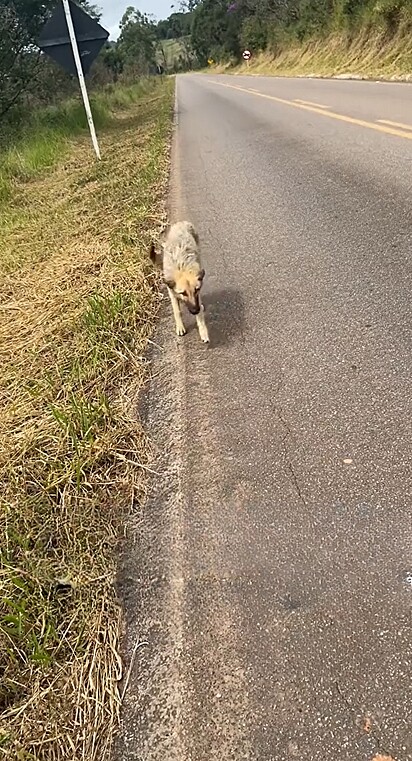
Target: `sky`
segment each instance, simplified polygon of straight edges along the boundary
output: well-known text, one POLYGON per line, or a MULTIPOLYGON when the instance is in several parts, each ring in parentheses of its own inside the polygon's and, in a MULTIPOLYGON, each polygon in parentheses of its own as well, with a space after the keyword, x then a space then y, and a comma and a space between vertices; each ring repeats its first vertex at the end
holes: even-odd
POLYGON ((101 20, 102 25, 110 32, 110 39, 116 39, 119 31, 118 26, 122 16, 127 7, 132 6, 145 13, 152 14, 159 20, 168 17, 172 11, 171 6, 174 4, 177 10, 179 4, 179 0, 162 0, 93 0, 94 4, 101 8, 103 12, 101 20))

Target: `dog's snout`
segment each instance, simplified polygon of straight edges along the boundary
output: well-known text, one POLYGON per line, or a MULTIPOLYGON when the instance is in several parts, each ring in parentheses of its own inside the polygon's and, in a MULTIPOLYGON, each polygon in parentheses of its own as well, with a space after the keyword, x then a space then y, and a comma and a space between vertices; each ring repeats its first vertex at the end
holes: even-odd
POLYGON ((191 314, 196 315, 198 315, 200 311, 200 305, 199 298, 197 294, 195 294, 193 300, 191 299, 187 302, 187 306, 191 314))

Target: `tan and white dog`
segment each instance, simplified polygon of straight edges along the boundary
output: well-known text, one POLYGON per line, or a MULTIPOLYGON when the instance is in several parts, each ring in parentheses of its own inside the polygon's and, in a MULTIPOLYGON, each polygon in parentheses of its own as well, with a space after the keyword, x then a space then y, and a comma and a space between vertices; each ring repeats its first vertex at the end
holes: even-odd
MULTIPOLYGON (((180 305, 184 304, 190 313, 195 315, 200 338, 205 343, 209 342, 209 337, 204 315, 204 307, 201 300, 200 293, 205 272, 201 265, 199 247, 199 239, 193 224, 184 220, 173 224, 166 233, 162 241, 163 255, 163 279, 167 287, 173 310, 177 335, 182 336, 186 333, 182 318, 180 305)), ((154 244, 152 243, 150 254, 152 261, 156 262, 156 254, 154 244)))

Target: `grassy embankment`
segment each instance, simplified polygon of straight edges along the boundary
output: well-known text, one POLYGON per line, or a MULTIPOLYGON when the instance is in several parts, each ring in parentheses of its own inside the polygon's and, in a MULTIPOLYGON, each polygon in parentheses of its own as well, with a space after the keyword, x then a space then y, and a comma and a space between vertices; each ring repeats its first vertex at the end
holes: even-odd
POLYGON ((158 305, 158 293, 147 255, 150 236, 163 219, 162 202, 167 173, 174 82, 154 79, 129 87, 119 87, 93 97, 103 161, 95 162, 81 106, 74 102, 38 113, 11 141, 9 133, 0 139, 0 351, 2 370, 0 385, 0 489, 1 493, 0 526, 1 571, 0 576, 0 757, 10 760, 107 759, 120 705, 118 686, 121 670, 119 651, 120 612, 113 585, 118 537, 139 492, 146 455, 146 443, 136 415, 136 396, 145 378, 145 352, 158 305))
POLYGON ((338 28, 333 31, 324 30, 316 38, 312 37, 300 44, 294 35, 280 31, 278 41, 273 45, 274 53, 265 52, 252 57, 248 67, 243 63, 237 66, 225 65, 216 67, 216 71, 237 74, 296 76, 340 77, 408 81, 412 81, 412 4, 409 8, 406 3, 402 13, 395 18, 382 15, 367 15, 354 26, 349 27, 348 19, 342 18, 334 24, 338 28))
POLYGON ((172 72, 180 67, 182 63, 188 60, 190 47, 190 37, 187 38, 162 40, 162 41, 158 43, 156 59, 157 57, 157 62, 164 66, 166 65, 166 70, 172 72))

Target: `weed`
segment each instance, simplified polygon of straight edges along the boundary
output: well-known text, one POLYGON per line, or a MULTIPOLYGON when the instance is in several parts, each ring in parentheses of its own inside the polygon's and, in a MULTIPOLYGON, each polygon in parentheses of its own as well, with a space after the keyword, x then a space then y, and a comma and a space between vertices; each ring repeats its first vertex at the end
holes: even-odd
MULTIPOLYGON (((2 137, 3 150, 0 156, 0 208, 10 199, 10 179, 28 180, 55 165, 58 160, 66 158, 70 149, 70 141, 88 130, 87 120, 80 96, 65 101, 57 106, 52 106, 34 111, 22 129, 21 122, 11 127, 2 137)), ((156 90, 156 80, 148 78, 142 80, 131 86, 108 86, 102 91, 93 93, 91 97, 91 106, 95 125, 97 130, 107 127, 119 112, 129 108, 143 97, 156 90)))
POLYGON ((373 17, 363 15, 356 27, 345 26, 340 32, 336 30, 321 38, 317 36, 305 38, 302 43, 295 37, 287 36, 286 30, 274 30, 271 43, 272 52, 267 51, 253 57, 248 68, 243 64, 227 67, 215 67, 215 70, 236 74, 276 75, 291 76, 304 74, 322 76, 331 76, 343 74, 351 74, 361 78, 412 80, 411 67, 412 46, 410 33, 411 19, 405 7, 403 14, 396 15, 396 22, 391 22, 397 6, 392 0, 376 4, 373 17))
POLYGON ((0 510, 1 605, 0 610, 0 758, 51 761, 62 758, 108 760, 120 704, 117 685, 122 673, 119 652, 120 612, 113 586, 117 543, 125 517, 143 488, 142 471, 148 448, 135 412, 136 396, 146 375, 145 349, 157 310, 158 293, 147 255, 150 236, 163 219, 162 200, 168 168, 168 149, 173 97, 173 81, 152 80, 134 88, 111 89, 99 96, 103 114, 110 103, 111 115, 100 135, 102 162, 96 164, 87 132, 76 132, 77 117, 71 107, 37 117, 38 130, 31 150, 26 137, 2 156, 2 175, 9 183, 2 202, 0 273, 0 359, 3 371, 0 383, 0 476, 2 503, 0 510), (65 159, 62 163, 60 136, 55 148, 40 148, 39 133, 65 135, 65 159))

